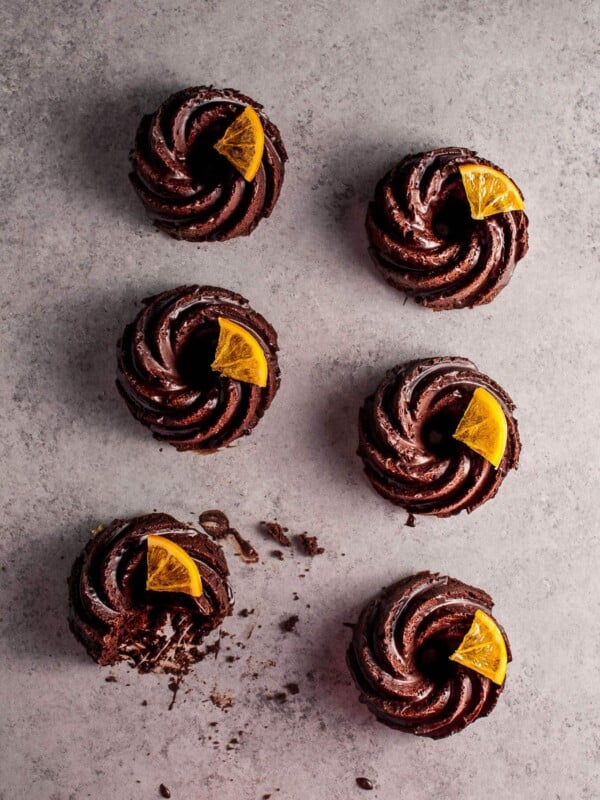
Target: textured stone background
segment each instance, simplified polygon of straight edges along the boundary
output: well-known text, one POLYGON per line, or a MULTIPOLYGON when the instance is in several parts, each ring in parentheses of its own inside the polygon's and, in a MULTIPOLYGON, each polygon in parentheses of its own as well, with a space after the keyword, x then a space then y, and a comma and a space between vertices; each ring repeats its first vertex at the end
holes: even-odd
POLYGON ((405 0, 274 2, 9 1, 1 35, 6 47, 1 175, 4 218, 1 408, 3 529, 0 537, 1 800, 136 800, 156 797, 163 781, 175 800, 191 798, 330 800, 362 796, 354 777, 365 774, 377 784, 370 798, 418 800, 492 797, 567 800, 600 797, 598 522, 599 293, 598 2, 405 0), (262 563, 249 567, 230 557, 238 609, 255 607, 255 616, 227 621, 238 662, 206 661, 185 681, 173 711, 165 677, 140 677, 126 667, 103 671, 86 658, 66 627, 66 578, 71 562, 96 523, 157 508, 189 521, 215 505, 261 550, 262 563), (242 291, 279 329, 283 383, 273 407, 251 438, 220 454, 202 459, 159 447, 129 415, 113 387, 115 341, 144 295, 185 282, 207 282, 242 291), (384 729, 358 704, 343 662, 349 621, 380 586, 421 567, 444 571, 489 590, 515 651, 505 693, 494 715, 445 742, 423 740, 384 729), (507 169, 526 193, 532 246, 509 287, 490 307, 435 315, 404 301, 371 271, 361 222, 375 179, 407 151, 446 144, 468 145, 507 169), (435 354, 465 354, 503 385, 516 400, 524 445, 521 469, 507 479, 498 498, 469 517, 418 520, 415 530, 404 527, 405 514, 388 505, 367 487, 354 454, 358 403, 388 367, 406 358, 435 354), (154 234, 127 182, 127 157, 138 119, 174 89, 210 82, 240 89, 263 102, 284 136, 291 160, 279 206, 250 239, 200 247, 154 234), (276 517, 294 532, 316 532, 328 553, 318 558, 275 561, 255 524, 276 517), (296 680, 300 693, 281 705, 268 696, 296 680), (231 693, 233 704, 226 713, 209 702, 212 690, 231 693), (295 611, 300 617, 297 634, 281 634, 279 621, 295 611))

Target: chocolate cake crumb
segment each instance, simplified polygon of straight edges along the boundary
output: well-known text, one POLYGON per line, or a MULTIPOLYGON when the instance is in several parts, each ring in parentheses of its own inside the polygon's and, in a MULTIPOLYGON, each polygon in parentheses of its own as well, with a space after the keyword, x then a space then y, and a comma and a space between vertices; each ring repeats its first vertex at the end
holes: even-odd
POLYGON ((171 798, 171 793, 167 786, 165 784, 161 783, 159 787, 159 791, 161 796, 164 798, 171 798))
POLYGON ((239 659, 238 658, 232 655, 230 655, 226 657, 225 661, 228 663, 232 663, 239 659))
POLYGON ((146 706, 148 705, 148 701, 146 700, 142 700, 141 703, 142 706, 146 706))
POLYGON ((282 551, 280 550, 271 550, 270 555, 278 559, 278 560, 283 561, 284 559, 284 555, 282 551))
POLYGON ((246 618, 250 615, 254 613, 255 609, 254 608, 250 609, 244 608, 239 612, 239 616, 246 618))
POLYGON ((201 513, 199 517, 199 523, 206 533, 217 539, 223 538, 228 533, 230 528, 227 516, 221 511, 217 509, 211 509, 201 513))
POLYGON ((113 675, 108 675, 110 676, 105 677, 105 682, 112 683, 114 683, 118 681, 117 677, 113 675))
POLYGON ((412 528, 414 528, 416 524, 416 522, 414 514, 410 513, 409 512, 406 522, 405 521, 405 526, 412 528))
POLYGON ((296 695, 300 692, 299 686, 297 683, 293 682, 285 684, 285 686, 286 690, 292 695, 296 695))
POLYGON ((318 541, 316 536, 310 536, 306 531, 297 537, 297 541, 301 550, 307 555, 312 557, 324 553, 324 548, 318 545, 318 541))
POLYGON ((289 538, 286 534, 288 532, 288 528, 282 526, 276 522, 261 521, 260 524, 268 535, 275 541, 282 546, 291 547, 291 542, 289 538))
POLYGON ((271 793, 266 793, 268 794, 263 794, 262 799, 263 800, 268 800, 272 797, 271 793))
POLYGON ((233 704, 232 696, 228 693, 224 692, 222 693, 215 689, 210 695, 210 700, 214 705, 222 710, 226 710, 230 708, 233 704))
POLYGON ((368 778, 364 777, 357 777, 356 780, 357 785, 362 789, 367 790, 371 790, 374 788, 374 784, 368 778))
POLYGON ((281 691, 283 692, 277 692, 272 695, 268 695, 268 699, 272 699, 276 702, 280 704, 286 703, 287 701, 287 696, 286 692, 281 691))
POLYGON ((293 615, 280 622, 280 627, 282 631, 286 632, 293 632, 299 620, 299 615, 293 615))

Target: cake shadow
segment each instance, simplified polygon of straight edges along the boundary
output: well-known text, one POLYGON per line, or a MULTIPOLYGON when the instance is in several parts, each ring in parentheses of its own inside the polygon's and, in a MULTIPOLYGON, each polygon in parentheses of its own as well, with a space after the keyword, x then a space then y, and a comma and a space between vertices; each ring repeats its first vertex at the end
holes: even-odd
POLYGON ((119 217, 137 228, 144 223, 150 226, 142 206, 136 197, 128 179, 129 167, 128 155, 134 144, 137 127, 142 116, 152 112, 178 87, 166 84, 98 87, 75 83, 69 95, 56 101, 54 116, 53 135, 48 145, 50 153, 54 152, 54 161, 60 180, 68 194, 75 197, 80 196, 88 206, 90 191, 107 208, 112 218, 119 217))
POLYGON ((139 311, 141 298, 161 290, 162 286, 143 289, 137 288, 120 294, 107 290, 78 290, 75 300, 70 302, 58 302, 31 312, 31 330, 36 330, 36 341, 45 343, 42 354, 32 353, 31 369, 27 377, 27 392, 33 405, 36 397, 45 397, 54 407, 53 418, 57 419, 62 429, 67 426, 76 432, 89 429, 96 433, 119 435, 125 443, 129 437, 144 435, 141 426, 131 417, 116 388, 117 344, 125 326, 139 311))
POLYGON ((67 579, 74 561, 82 548, 86 529, 91 529, 91 524, 83 522, 78 528, 68 525, 65 529, 45 531, 43 538, 28 538, 21 551, 25 560, 16 565, 15 585, 17 589, 11 605, 12 613, 6 619, 6 644, 17 660, 40 661, 74 660, 80 662, 92 663, 89 658, 70 632, 68 624, 68 588, 67 579))
POLYGON ((313 433, 310 438, 312 450, 322 462, 323 473, 334 475, 336 481, 352 486, 361 485, 370 490, 368 482, 364 476, 361 460, 357 453, 359 436, 359 412, 366 398, 375 391, 387 370, 414 357, 400 351, 397 359, 392 363, 387 360, 366 357, 364 363, 333 361, 327 371, 328 381, 312 396, 319 399, 314 405, 314 415, 312 419, 313 433))

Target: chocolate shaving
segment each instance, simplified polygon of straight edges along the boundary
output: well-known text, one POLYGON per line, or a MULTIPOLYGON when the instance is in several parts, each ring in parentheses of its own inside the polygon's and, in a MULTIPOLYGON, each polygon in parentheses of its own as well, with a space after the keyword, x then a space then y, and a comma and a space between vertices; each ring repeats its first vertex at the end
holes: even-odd
POLYGON ((405 521, 405 526, 412 528, 416 527, 416 523, 415 516, 411 513, 409 513, 406 522, 405 521))
POLYGON ((211 509, 200 514, 199 519, 199 523, 207 534, 211 535, 216 539, 222 538, 228 534, 230 530, 229 521, 225 513, 217 509, 211 509))
POLYGON ((159 791, 161 796, 164 798, 171 798, 171 793, 167 786, 165 784, 161 783, 159 787, 159 791))
POLYGON ((289 530, 276 522, 261 521, 260 525, 263 527, 265 532, 276 542, 282 546, 291 547, 291 542, 289 538, 286 534, 289 530))
POLYGON ((371 790, 374 788, 374 784, 368 778, 364 777, 357 777, 356 780, 357 785, 362 789, 367 790, 371 790))
POLYGON ((244 539, 236 529, 231 528, 227 531, 227 535, 235 541, 238 549, 238 554, 245 563, 256 563, 259 559, 259 555, 255 548, 245 539, 244 539))
POLYGON ((172 694, 173 695, 168 708, 169 711, 173 709, 179 689, 184 675, 180 674, 175 677, 173 677, 169 680, 168 687, 172 694))
POLYGON ((318 541, 316 536, 310 536, 306 531, 297 537, 297 541, 301 550, 307 555, 312 557, 324 553, 324 548, 318 545, 318 541))

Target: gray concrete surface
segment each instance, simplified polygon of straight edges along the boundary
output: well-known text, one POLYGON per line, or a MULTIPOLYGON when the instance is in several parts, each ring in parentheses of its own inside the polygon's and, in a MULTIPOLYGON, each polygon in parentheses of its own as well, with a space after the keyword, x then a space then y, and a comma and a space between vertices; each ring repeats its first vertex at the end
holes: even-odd
POLYGON ((377 0, 370 2, 125 2, 11 1, 1 34, 5 46, 2 130, 3 254, 1 416, 2 474, 0 720, 0 799, 5 800, 134 800, 158 797, 161 781, 175 798, 334 800, 363 796, 354 779, 364 774, 375 782, 374 798, 406 800, 484 798, 600 798, 598 515, 599 302, 598 255, 598 3, 377 0), (166 678, 95 667, 66 627, 66 577, 72 561, 96 523, 157 508, 189 521, 214 505, 223 508, 261 551, 262 563, 250 567, 230 556, 238 609, 255 607, 255 615, 226 622, 237 661, 208 660, 187 678, 171 712, 166 678), (129 415, 113 387, 115 340, 144 295, 185 282, 208 282, 239 290, 274 323, 280 334, 283 383, 274 405, 253 436, 235 448, 207 458, 187 456, 155 443, 129 415), (412 150, 447 144, 469 145, 508 170, 526 193, 532 247, 507 290, 488 308, 435 315, 404 301, 371 271, 361 222, 374 181, 394 160, 412 150), (419 568, 441 570, 489 590, 514 648, 504 697, 493 715, 448 741, 432 742, 386 730, 358 704, 343 662, 349 621, 379 586, 419 568), (468 518, 418 520, 415 530, 404 527, 405 516, 370 491, 354 453, 356 408, 386 368, 406 358, 433 354, 464 354, 504 385, 516 400, 524 445, 521 469, 507 479, 498 498, 468 518), (276 213, 247 240, 197 247, 154 234, 127 182, 127 157, 138 119, 175 88, 208 82, 236 87, 263 102, 283 134, 291 160, 276 213), (265 517, 318 535, 326 555, 275 561, 255 525, 265 517), (281 705, 268 697, 293 680, 301 690, 281 705), (232 708, 220 711, 208 698, 214 690, 232 695, 232 708), (282 634, 279 621, 298 612, 297 634, 282 634))

